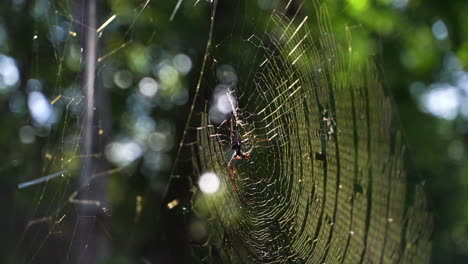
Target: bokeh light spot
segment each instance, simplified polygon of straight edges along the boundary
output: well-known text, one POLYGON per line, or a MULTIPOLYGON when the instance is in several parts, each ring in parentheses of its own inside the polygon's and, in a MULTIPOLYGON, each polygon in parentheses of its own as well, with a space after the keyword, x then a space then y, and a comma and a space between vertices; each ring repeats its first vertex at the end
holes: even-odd
POLYGON ((148 97, 153 97, 156 93, 158 89, 158 84, 154 79, 149 77, 144 77, 139 83, 139 89, 140 93, 148 97))
POLYGON ((438 19, 432 26, 432 30, 434 37, 438 40, 443 40, 447 38, 448 36, 448 30, 445 24, 442 20, 438 19))
POLYGON ((452 120, 456 117, 458 113, 459 101, 459 96, 457 88, 447 84, 437 84, 428 92, 422 96, 422 100, 423 106, 425 111, 430 113, 438 117, 443 118, 448 120, 452 120))
POLYGON ((222 65, 217 69, 216 73, 217 77, 220 82, 225 84, 232 85, 236 84, 238 79, 237 75, 233 67, 233 66, 225 64, 226 65, 222 65))
POLYGON ((29 92, 38 91, 38 92, 42 91, 42 84, 39 80, 35 79, 30 79, 27 81, 26 88, 27 92, 29 92))
POLYGON ((188 73, 191 69, 192 67, 192 63, 191 58, 184 54, 178 54, 173 58, 173 62, 174 66, 180 73, 184 75, 188 73))
POLYGON ((167 150, 166 147, 168 144, 166 143, 168 143, 166 134, 158 132, 156 132, 149 135, 147 140, 150 148, 155 151, 160 151, 167 150))
POLYGON ((28 125, 21 127, 19 131, 19 135, 21 142, 25 144, 29 144, 34 143, 35 139, 35 132, 34 128, 28 125))
POLYGON ((54 25, 50 27, 49 35, 48 36, 49 40, 53 45, 57 45, 62 42, 63 42, 64 39, 66 34, 65 30, 60 26, 56 25, 54 25))
POLYGON ((133 79, 132 73, 130 71, 124 70, 120 70, 122 71, 117 71, 114 75, 114 81, 117 86, 122 89, 126 89, 129 88, 132 83, 133 79))
POLYGON ((227 88, 231 87, 225 84, 219 84, 215 89, 213 96, 213 103, 209 111, 210 118, 213 122, 217 123, 221 123, 225 119, 226 115, 230 113, 237 107, 237 103, 235 95, 228 95, 231 91, 227 88))
POLYGON ((203 192, 207 194, 212 194, 218 191, 218 190, 220 186, 220 180, 218 176, 214 173, 210 172, 206 172, 200 176, 198 183, 201 190, 203 192))
POLYGON ((39 92, 34 91, 29 94, 28 99, 28 105, 32 118, 38 123, 42 125, 44 125, 48 122, 50 117, 51 117, 52 112, 52 108, 49 102, 43 94, 39 92))
POLYGON ((194 219, 190 222, 189 229, 190 236, 193 242, 201 244, 205 242, 207 239, 209 234, 207 225, 205 222, 198 219, 194 219))
POLYGON ((107 145, 105 149, 105 155, 108 160, 113 163, 120 166, 125 166, 129 164, 141 156, 143 151, 141 147, 136 142, 132 141, 122 141, 120 142, 113 142, 107 145))
POLYGON ((348 0, 348 1, 352 8, 356 10, 357 11, 363 11, 367 9, 368 7, 368 0, 348 0))
POLYGON ((168 169, 171 161, 169 155, 163 152, 158 152, 150 151, 145 154, 144 159, 143 165, 150 170, 155 172, 164 171, 168 169))
POLYGON ((159 77, 164 84, 169 85, 174 85, 178 80, 178 71, 173 67, 169 65, 165 65, 160 69, 158 73, 159 77))
POLYGON ((19 72, 17 67, 13 58, 0 54, 0 92, 6 90, 10 87, 16 85, 16 84, 19 80, 19 72))
POLYGON ((402 10, 406 8, 408 3, 408 0, 393 0, 392 3, 393 7, 397 9, 402 10))

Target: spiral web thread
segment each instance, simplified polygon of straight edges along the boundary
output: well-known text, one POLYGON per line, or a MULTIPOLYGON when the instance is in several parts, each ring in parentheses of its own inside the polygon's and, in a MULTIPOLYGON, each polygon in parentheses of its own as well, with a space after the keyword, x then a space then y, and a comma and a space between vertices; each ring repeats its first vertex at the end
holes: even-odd
MULTIPOLYGON (((235 175, 228 176, 228 165, 234 151, 222 145, 219 138, 230 139, 229 130, 212 121, 209 111, 210 103, 201 99, 196 102, 196 113, 190 122, 196 141, 185 144, 195 168, 194 177, 210 170, 220 176, 222 183, 221 191, 208 195, 199 194, 194 202, 194 212, 207 219, 210 232, 207 244, 194 247, 194 254, 203 261, 229 263, 428 263, 430 256, 430 241, 431 219, 421 185, 410 183, 410 178, 405 169, 405 150, 399 130, 395 128, 391 100, 385 95, 372 62, 353 51, 351 41, 335 40, 326 5, 317 1, 313 3, 316 14, 313 18, 302 15, 303 5, 279 1, 265 21, 256 20, 253 24, 266 26, 263 32, 252 34, 243 23, 244 16, 239 18, 227 39, 223 37, 208 51, 212 73, 225 63, 231 63, 233 70, 214 77, 210 71, 202 76, 202 94, 212 92, 209 88, 220 84, 228 87, 237 100, 242 125, 235 125, 235 133, 244 135, 243 151, 249 151, 250 159, 235 161, 235 175), (237 78, 222 78, 234 74, 237 78)), ((262 31, 261 26, 254 26, 253 31, 262 31)), ((241 9, 245 6, 241 2, 237 7, 241 9)), ((250 13, 246 7, 242 12, 250 13)))

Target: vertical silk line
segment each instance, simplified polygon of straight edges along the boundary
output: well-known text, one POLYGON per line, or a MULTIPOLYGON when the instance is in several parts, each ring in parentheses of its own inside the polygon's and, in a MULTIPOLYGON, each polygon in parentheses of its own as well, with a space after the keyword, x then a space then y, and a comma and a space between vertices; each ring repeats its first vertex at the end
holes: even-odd
POLYGON ((198 82, 195 91, 194 98, 193 98, 189 114, 183 132, 178 148, 176 156, 171 171, 171 175, 173 175, 178 162, 178 159, 180 155, 185 139, 189 124, 192 118, 193 113, 196 101, 197 101, 203 77, 207 62, 208 57, 212 43, 212 39, 215 17, 217 4, 218 0, 214 0, 213 3, 212 12, 210 20, 210 29, 208 38, 205 52, 202 65, 198 82))

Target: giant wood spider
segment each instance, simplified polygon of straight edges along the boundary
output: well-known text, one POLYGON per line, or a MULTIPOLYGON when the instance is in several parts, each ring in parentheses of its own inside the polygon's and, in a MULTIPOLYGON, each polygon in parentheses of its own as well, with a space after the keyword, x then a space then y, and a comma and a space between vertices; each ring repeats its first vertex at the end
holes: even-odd
MULTIPOLYGON (((233 181, 234 190, 237 190, 237 186, 235 183, 236 180, 247 180, 250 178, 238 179, 236 177, 237 173, 236 160, 249 160, 251 156, 251 151, 253 150, 253 146, 247 151, 243 151, 243 144, 247 142, 260 141, 269 141, 269 139, 264 139, 251 136, 253 133, 253 129, 243 135, 240 134, 237 129, 242 128, 249 125, 239 119, 239 109, 235 108, 231 114, 218 126, 217 133, 218 142, 224 147, 230 146, 228 147, 234 151, 228 163, 227 168, 227 177, 233 181), (229 139, 227 140, 219 137, 226 134, 229 134, 229 139), (228 130, 223 133, 219 130, 224 129, 228 128, 228 130)), ((257 180, 267 183, 269 182, 257 176, 254 171, 249 169, 249 174, 253 175, 257 180)))

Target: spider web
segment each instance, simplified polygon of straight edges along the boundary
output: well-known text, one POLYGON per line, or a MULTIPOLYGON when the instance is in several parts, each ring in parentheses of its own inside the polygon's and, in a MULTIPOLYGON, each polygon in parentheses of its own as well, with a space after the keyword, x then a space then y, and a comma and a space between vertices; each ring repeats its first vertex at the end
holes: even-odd
POLYGON ((208 41, 205 63, 192 107, 193 111, 182 140, 178 167, 188 161, 194 168, 194 181, 207 172, 214 172, 221 180, 220 190, 213 194, 197 193, 189 206, 196 218, 192 220, 205 226, 209 234, 192 234, 194 258, 210 263, 428 263, 430 256, 430 229, 431 221, 421 184, 414 184, 416 177, 408 174, 404 143, 393 112, 391 100, 385 93, 370 55, 353 47, 353 29, 344 25, 337 26, 331 23, 326 3, 317 0, 311 3, 290 1, 261 2, 262 10, 247 1, 239 1, 229 4, 215 1, 212 16, 212 32, 208 41), (233 160, 232 137, 230 133, 239 135, 243 151, 249 154, 250 158, 233 160), (222 122, 235 114, 235 124, 232 129, 222 122), (233 10, 232 15, 216 13, 217 4, 224 5, 220 10, 233 10), (334 34, 337 30, 344 34, 334 34))
MULTIPOLYGON (((170 20, 185 19, 181 12, 195 16, 202 10, 212 11, 206 52, 194 55, 202 67, 186 126, 183 130, 181 147, 175 158, 173 173, 163 206, 163 215, 181 211, 189 223, 193 245, 191 253, 194 261, 218 263, 282 263, 427 262, 430 253, 429 232, 430 220, 421 186, 412 184, 406 170, 400 132, 396 129, 390 101, 379 83, 376 70, 368 55, 359 54, 352 43, 353 29, 342 26, 348 38, 340 39, 330 21, 326 6, 321 2, 305 3, 289 1, 180 1, 158 1, 156 6, 149 0, 114 5, 110 12, 93 22, 87 19, 88 7, 64 1, 28 1, 24 11, 34 10, 34 20, 24 34, 33 39, 24 60, 30 61, 31 69, 22 69, 22 92, 27 95, 35 91, 46 95, 58 122, 34 127, 38 146, 24 150, 25 156, 8 157, 23 164, 17 187, 18 215, 14 215, 16 240, 12 248, 11 263, 93 263, 111 255, 128 255, 143 262, 149 259, 164 262, 167 258, 144 252, 142 244, 151 239, 160 220, 148 206, 148 201, 160 202, 161 198, 152 196, 151 192, 161 195, 166 185, 175 124, 180 119, 174 105, 182 105, 188 96, 181 70, 179 82, 171 85, 161 74, 176 67, 170 62, 183 47, 200 49, 197 43, 180 44, 157 58, 148 55, 166 45, 173 45, 171 37, 164 41, 172 30, 181 35, 198 33, 195 25, 188 30, 171 27, 156 27, 170 20), (203 195, 191 186, 204 172, 215 172, 222 181, 221 189, 213 195, 203 195), (237 114, 233 133, 240 137, 243 152, 251 158, 232 161, 231 129, 221 124, 233 110, 237 114), (102 48, 94 59, 86 56, 91 49, 85 42, 87 31, 95 32, 98 45, 111 44, 102 48), (156 79, 161 87, 155 97, 147 96, 148 91, 135 84, 137 79, 152 84, 156 79), (82 75, 89 60, 96 61, 95 74, 82 75), (94 108, 85 90, 94 84, 96 88, 94 108), (127 147, 125 156, 111 156, 112 148, 127 147), (133 56, 140 62, 147 56, 151 63, 126 65, 133 56), (120 124, 110 124, 111 116, 105 109, 114 110, 120 124), (192 232, 209 227, 209 235, 192 232), (153 137, 159 138, 157 146, 148 147, 153 137), (130 111, 121 110, 123 102, 132 107, 130 111), (183 190, 173 196, 173 186, 183 190), (43 83, 41 88, 34 88, 37 80, 43 83), (117 86, 123 90, 105 90, 117 86)), ((181 223, 170 231, 185 230, 181 223)), ((149 243, 162 251, 168 248, 149 243)))

